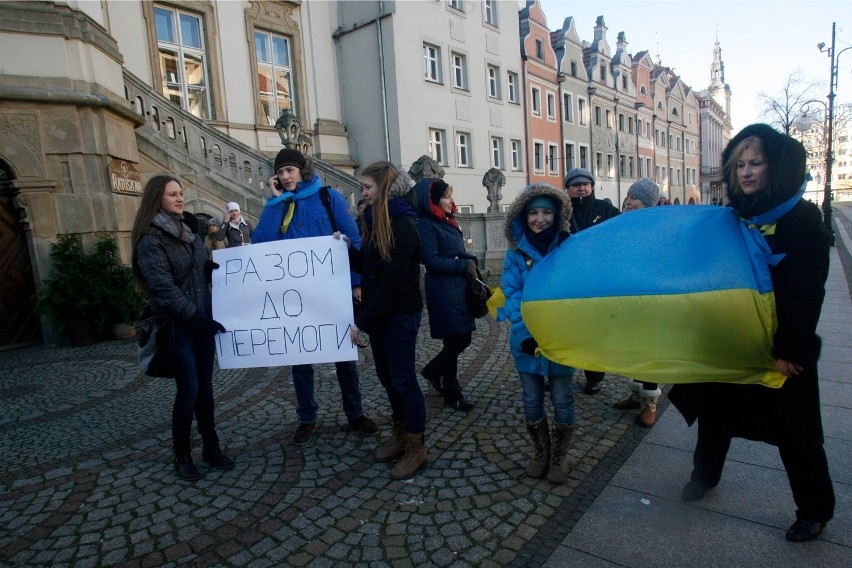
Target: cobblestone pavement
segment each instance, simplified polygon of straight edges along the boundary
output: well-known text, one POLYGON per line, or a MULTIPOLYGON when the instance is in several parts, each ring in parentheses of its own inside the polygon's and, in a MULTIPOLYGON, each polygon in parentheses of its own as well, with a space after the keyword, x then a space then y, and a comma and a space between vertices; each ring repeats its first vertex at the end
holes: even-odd
MULTIPOLYGON (((610 404, 627 393, 627 380, 607 375, 602 392, 590 398, 576 382, 577 432, 570 456, 575 465, 569 482, 559 487, 523 476, 531 452, 523 425, 520 388, 507 346, 508 327, 485 318, 459 363, 464 394, 477 405, 469 415, 443 407, 442 399, 423 382, 427 400, 429 467, 409 481, 391 481, 388 464, 374 464, 371 454, 378 440, 347 431, 333 365, 317 366, 317 399, 321 405, 319 426, 310 446, 294 446, 295 408, 289 368, 218 370, 214 377, 218 430, 225 451, 238 462, 234 470, 221 472, 201 462, 198 436, 194 455, 204 478, 194 483, 177 480, 171 465, 170 416, 174 387, 170 380, 147 378, 137 370, 134 341, 113 341, 82 348, 29 347, 0 354, 0 565, 20 566, 164 566, 190 563, 201 566, 535 566, 543 564, 647 431, 633 424, 634 414, 614 411, 610 404)), ((366 414, 380 420, 384 436, 389 433, 389 407, 369 357, 359 363, 366 414)), ((440 348, 424 324, 419 337, 418 364, 422 366, 440 348)))

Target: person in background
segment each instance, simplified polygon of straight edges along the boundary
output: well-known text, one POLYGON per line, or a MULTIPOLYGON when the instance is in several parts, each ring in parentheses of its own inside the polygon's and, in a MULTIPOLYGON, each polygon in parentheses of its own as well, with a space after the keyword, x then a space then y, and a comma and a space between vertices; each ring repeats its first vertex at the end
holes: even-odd
MULTIPOLYGON (((636 419, 636 423, 644 427, 652 427, 656 421, 656 405, 661 392, 656 383, 631 381, 630 386, 631 392, 629 396, 613 404, 613 408, 620 410, 630 410, 641 409, 636 419)), ((629 187, 625 202, 625 212, 628 212, 655 206, 659 203, 659 187, 652 179, 644 178, 636 181, 629 187)))
POLYGON ((352 342, 360 345, 359 333, 362 329, 368 334, 377 375, 388 396, 392 412, 393 435, 375 450, 375 460, 380 463, 399 460, 390 471, 391 478, 399 480, 411 478, 428 463, 425 445, 425 400, 417 378, 415 363, 416 340, 420 325, 423 303, 420 290, 420 243, 412 182, 407 173, 388 162, 380 161, 368 165, 362 172, 363 195, 370 202, 364 213, 362 228, 362 248, 349 247, 350 264, 362 275, 363 306, 356 317, 351 332, 352 342))
POLYGON ((788 378, 778 389, 752 384, 716 383, 677 385, 670 390, 669 398, 690 424, 698 420, 698 436, 693 458, 693 471, 682 492, 683 501, 697 501, 719 483, 731 439, 735 436, 777 445, 797 509, 796 520, 785 533, 787 541, 798 542, 816 539, 834 513, 835 497, 825 452, 820 407, 818 367, 821 339, 816 333, 824 296, 829 264, 830 238, 817 207, 802 198, 806 174, 807 152, 800 142, 764 124, 753 124, 742 129, 729 143, 723 152, 723 172, 729 204, 745 222, 760 229, 773 255, 784 257, 769 270, 773 286, 777 320, 772 349, 778 370, 788 378))
POLYGON ((253 228, 251 224, 242 217, 239 205, 235 202, 228 202, 225 208, 225 214, 219 230, 216 236, 218 240, 224 241, 227 247, 245 246, 252 243, 251 237, 253 232, 253 228))
POLYGON ((215 250, 220 250, 226 248, 224 241, 218 239, 217 234, 220 228, 220 223, 214 218, 210 218, 207 223, 207 233, 204 239, 204 245, 207 256, 207 259, 212 261, 212 252, 215 250))
MULTIPOLYGON (((589 170, 582 168, 574 168, 568 172, 564 180, 564 186, 571 200, 572 212, 570 222, 570 233, 576 233, 582 231, 605 221, 620 214, 619 210, 608 201, 596 199, 594 191, 595 179, 589 170)), ((586 381, 584 388, 585 394, 594 395, 600 391, 600 386, 605 374, 601 371, 584 370, 586 381)))
MULTIPOLYGON (((268 180, 272 196, 266 204, 253 235, 254 243, 261 243, 309 237, 329 236, 336 232, 333 223, 343 232, 352 236, 354 248, 359 248, 361 243, 358 231, 346 200, 336 191, 326 188, 330 209, 334 217, 333 222, 322 200, 321 183, 308 159, 299 150, 283 149, 277 155, 274 162, 274 175, 268 180)), ((295 445, 307 445, 311 440, 316 428, 319 406, 315 397, 315 377, 313 364, 301 364, 292 366, 292 377, 297 403, 296 411, 299 423, 294 435, 295 445)), ((356 361, 335 362, 336 375, 341 393, 343 407, 350 429, 362 435, 378 435, 378 425, 364 413, 356 361)), ((357 306, 361 300, 360 275, 351 273, 352 298, 357 306)))
POLYGON ((172 432, 175 470, 178 476, 187 480, 198 480, 201 476, 191 456, 191 429, 194 414, 203 445, 202 460, 219 469, 232 469, 235 463, 222 452, 215 428, 212 380, 214 360, 214 336, 227 330, 212 318, 211 293, 207 276, 208 263, 201 238, 190 228, 197 223, 195 217, 184 209, 183 189, 176 178, 166 175, 158 175, 150 179, 145 186, 131 234, 133 249, 132 267, 137 283, 148 292, 150 309, 155 313, 169 314, 174 323, 174 344, 176 364, 176 393, 172 411, 172 432))
POLYGON ((466 413, 473 409, 473 404, 464 398, 458 380, 458 356, 471 344, 472 333, 477 327, 467 305, 466 296, 468 287, 477 274, 477 262, 474 256, 465 252, 463 235, 455 218, 456 206, 452 196, 452 187, 439 178, 426 178, 415 184, 414 191, 417 198, 418 228, 421 244, 421 261, 425 268, 425 291, 431 337, 442 340, 443 348, 435 357, 426 364, 420 373, 443 395, 446 406, 466 413))
POLYGON ((557 485, 567 481, 570 470, 567 454, 575 429, 573 382, 574 369, 551 361, 536 352, 538 345, 527 328, 521 316, 521 300, 526 279, 532 267, 557 248, 568 235, 571 206, 567 193, 540 181, 527 186, 517 197, 506 213, 505 234, 508 246, 504 261, 501 287, 506 297, 505 306, 498 311, 498 322, 508 318, 511 324, 510 349, 520 378, 526 427, 532 442, 534 455, 525 472, 531 477, 540 478, 547 472, 547 480, 557 485), (545 407, 545 377, 549 382, 554 424, 552 440, 545 407))

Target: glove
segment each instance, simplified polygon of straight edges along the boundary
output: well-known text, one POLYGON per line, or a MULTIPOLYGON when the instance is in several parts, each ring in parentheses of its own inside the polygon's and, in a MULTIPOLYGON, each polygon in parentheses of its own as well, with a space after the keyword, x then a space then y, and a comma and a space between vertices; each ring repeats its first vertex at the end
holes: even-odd
POLYGON ((207 284, 212 282, 212 276, 213 270, 220 268, 219 264, 211 260, 207 260, 205 263, 205 272, 207 284))
POLYGON ((526 338, 521 344, 521 351, 525 354, 531 356, 535 356, 535 351, 538 346, 537 341, 533 338, 526 338))
POLYGON ((225 327, 220 323, 212 319, 207 317, 199 311, 196 311, 195 315, 190 320, 190 324, 204 332, 214 335, 226 332, 225 327))
POLYGON ((471 282, 477 278, 477 269, 478 267, 476 261, 472 259, 467 259, 466 273, 467 279, 471 282))

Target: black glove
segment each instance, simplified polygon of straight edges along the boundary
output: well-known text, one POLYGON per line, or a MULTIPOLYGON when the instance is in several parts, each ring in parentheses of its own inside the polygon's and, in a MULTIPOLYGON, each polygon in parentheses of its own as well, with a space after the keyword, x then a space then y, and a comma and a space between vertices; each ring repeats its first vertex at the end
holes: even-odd
POLYGON ((212 335, 226 332, 225 327, 220 323, 212 319, 207 317, 199 311, 196 311, 196 314, 190 319, 190 323, 192 326, 212 335))
POLYGON ((472 259, 467 259, 466 262, 467 266, 466 267, 466 276, 469 282, 471 282, 477 278, 477 270, 478 266, 476 261, 472 259))
POLYGON ((205 263, 205 272, 207 284, 212 282, 212 276, 213 270, 220 268, 219 264, 211 260, 207 260, 205 263))
POLYGON ((521 351, 525 354, 532 356, 535 356, 535 351, 538 346, 537 341, 533 338, 529 338, 524 340, 521 344, 521 351))

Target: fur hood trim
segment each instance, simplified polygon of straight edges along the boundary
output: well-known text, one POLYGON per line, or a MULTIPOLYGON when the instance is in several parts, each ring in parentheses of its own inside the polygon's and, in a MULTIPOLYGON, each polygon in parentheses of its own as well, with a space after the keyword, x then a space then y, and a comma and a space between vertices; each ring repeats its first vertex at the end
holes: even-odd
POLYGON ((536 182, 527 186, 516 198, 507 211, 504 232, 508 247, 512 249, 517 249, 520 240, 524 233, 525 223, 523 212, 529 202, 536 197, 548 197, 556 203, 559 209, 556 213, 560 231, 568 233, 572 209, 571 202, 567 192, 544 182, 536 182))

